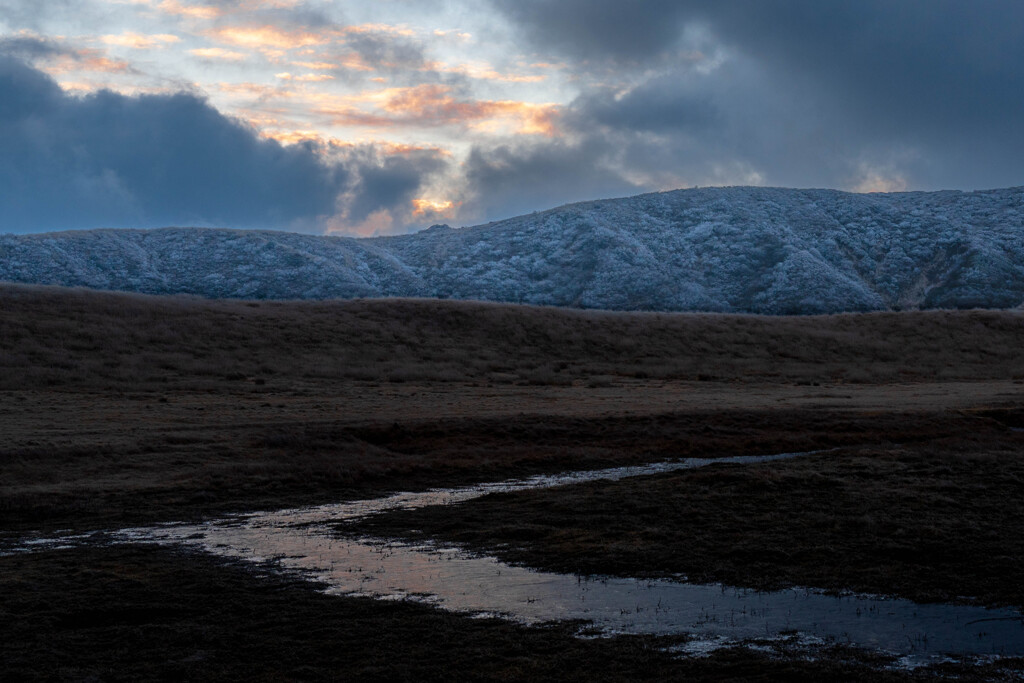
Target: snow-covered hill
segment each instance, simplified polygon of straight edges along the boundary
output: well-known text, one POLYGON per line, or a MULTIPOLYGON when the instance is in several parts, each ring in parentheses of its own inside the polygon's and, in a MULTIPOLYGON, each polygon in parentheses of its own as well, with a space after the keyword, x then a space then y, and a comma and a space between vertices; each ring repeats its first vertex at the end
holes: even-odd
POLYGON ((737 311, 764 313, 809 313, 900 308, 1016 307, 1024 303, 1024 188, 971 192, 852 194, 835 191, 737 187, 684 190, 581 203, 479 226, 457 229, 440 226, 406 236, 360 239, 255 231, 175 228, 156 230, 101 230, 0 237, 0 280, 81 286, 152 293, 192 293, 204 296, 258 298, 443 297, 610 309, 737 311))

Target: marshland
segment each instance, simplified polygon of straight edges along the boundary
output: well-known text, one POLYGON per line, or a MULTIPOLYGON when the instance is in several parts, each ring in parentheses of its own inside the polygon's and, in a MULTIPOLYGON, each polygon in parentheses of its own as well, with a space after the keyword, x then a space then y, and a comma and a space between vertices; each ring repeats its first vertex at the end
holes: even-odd
POLYGON ((328 577, 289 570, 281 556, 260 561, 205 551, 195 544, 112 542, 121 528, 215 529, 224 520, 253 520, 252 513, 377 499, 394 493, 697 458, 724 459, 699 468, 500 492, 442 505, 390 510, 325 525, 330 544, 373 538, 402 547, 450 548, 510 566, 597 581, 685 582, 748 591, 808 590, 817 595, 866 595, 912 604, 982 610, 1010 626, 1022 607, 1024 444, 1024 315, 1016 311, 943 311, 784 317, 579 311, 467 302, 398 299, 312 302, 221 301, 9 285, 0 290, 0 513, 4 669, 18 678, 116 678, 441 677, 621 679, 926 679, 952 676, 999 680, 1022 673, 1016 657, 926 657, 907 670, 903 653, 792 633, 722 642, 702 654, 698 629, 595 637, 579 619, 538 624, 446 610, 426 599, 383 600, 330 593, 328 577), (22 553, 26 540, 96 533, 91 539, 22 553), (800 452, 814 455, 764 462, 729 462, 727 458, 800 452))

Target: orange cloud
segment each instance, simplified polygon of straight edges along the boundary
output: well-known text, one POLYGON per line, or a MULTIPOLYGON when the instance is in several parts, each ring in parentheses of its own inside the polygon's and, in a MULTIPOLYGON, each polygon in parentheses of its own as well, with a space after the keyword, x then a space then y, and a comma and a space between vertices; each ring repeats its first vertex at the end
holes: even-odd
MULTIPOLYGON (((328 150, 352 149, 358 147, 372 147, 376 152, 385 156, 406 156, 424 154, 440 157, 450 157, 452 153, 448 150, 434 146, 409 144, 383 140, 367 140, 357 141, 345 140, 332 136, 326 136, 315 130, 293 128, 289 129, 284 126, 286 122, 268 115, 263 112, 249 112, 243 118, 255 127, 262 128, 260 135, 265 138, 276 140, 284 144, 292 144, 300 142, 314 142, 328 150)), ((423 210, 428 210, 431 205, 440 210, 448 207, 443 201, 431 203, 424 200, 423 210)))
POLYGON ((245 10, 268 9, 283 9, 292 8, 300 4, 300 0, 246 0, 238 4, 238 8, 245 10))
POLYGON ((362 33, 386 33, 408 37, 415 35, 415 32, 405 27, 378 23, 369 23, 365 24, 345 26, 342 30, 343 33, 361 34, 362 33))
POLYGON ((413 207, 412 216, 419 218, 425 217, 450 219, 454 217, 457 209, 462 203, 449 200, 442 200, 422 198, 416 198, 411 201, 413 207))
POLYGON ((247 54, 235 51, 232 51, 221 48, 213 47, 215 48, 201 48, 189 50, 192 55, 206 59, 216 59, 228 61, 242 61, 248 58, 247 54))
POLYGON ((330 62, 300 61, 294 61, 290 64, 312 70, 332 70, 337 68, 337 64, 330 62))
POLYGON ((77 72, 117 73, 135 73, 135 69, 126 61, 109 58, 99 51, 86 48, 73 51, 50 58, 46 64, 40 68, 50 75, 57 76, 63 74, 77 72))
POLYGON ((354 52, 341 56, 338 65, 343 68, 355 71, 361 71, 366 72, 375 70, 373 66, 367 64, 361 55, 354 52))
POLYGON ((223 10, 214 6, 202 5, 184 4, 176 0, 111 0, 117 4, 125 4, 146 6, 165 14, 177 16, 183 16, 200 19, 212 19, 222 16, 223 10))
POLYGON ((236 27, 225 27, 206 34, 220 42, 259 49, 268 48, 274 48, 286 50, 313 45, 318 45, 328 42, 332 37, 329 33, 321 34, 305 30, 288 30, 268 25, 262 26, 236 27))
POLYGON ((165 14, 203 19, 212 19, 227 15, 262 9, 285 9, 294 7, 300 4, 300 0, 240 0, 229 6, 222 7, 201 3, 184 3, 177 0, 107 0, 117 4, 141 5, 151 7, 165 14))
POLYGON ((394 94, 383 103, 382 107, 386 112, 397 115, 409 121, 430 125, 463 124, 471 125, 488 124, 493 128, 501 119, 512 124, 513 131, 524 134, 553 135, 556 106, 549 104, 535 104, 517 101, 458 100, 451 95, 449 86, 426 84, 419 86, 393 90, 394 94))
POLYGON ((270 99, 275 98, 284 99, 296 97, 297 93, 282 87, 269 86, 261 84, 248 82, 236 83, 219 82, 214 86, 220 91, 228 94, 254 96, 263 99, 270 99))
POLYGON ((262 137, 275 140, 284 144, 294 144, 300 142, 313 142, 331 144, 331 140, 325 140, 318 132, 309 130, 295 130, 291 131, 281 130, 264 130, 259 133, 262 137))
POLYGON ((555 122, 558 112, 558 105, 529 103, 510 100, 502 101, 460 100, 452 96, 447 85, 425 84, 416 87, 387 89, 344 98, 337 98, 325 95, 313 96, 314 112, 329 118, 333 125, 383 127, 460 125, 480 130, 495 131, 508 130, 514 133, 551 136, 555 134, 555 122), (369 111, 356 106, 360 104, 372 104, 376 109, 369 111), (316 107, 316 101, 323 103, 316 107))
POLYGON ((181 40, 178 36, 169 34, 159 34, 147 35, 131 32, 128 32, 116 35, 107 35, 101 36, 99 40, 105 44, 136 49, 151 49, 157 47, 161 47, 178 42, 181 40))
POLYGON ((223 15, 223 11, 219 8, 205 5, 185 5, 175 0, 165 0, 156 6, 163 13, 200 19, 212 19, 217 18, 223 15))
POLYGON ((330 80, 334 80, 334 76, 326 74, 313 74, 295 75, 285 72, 275 74, 275 77, 281 80, 303 82, 320 82, 330 80))

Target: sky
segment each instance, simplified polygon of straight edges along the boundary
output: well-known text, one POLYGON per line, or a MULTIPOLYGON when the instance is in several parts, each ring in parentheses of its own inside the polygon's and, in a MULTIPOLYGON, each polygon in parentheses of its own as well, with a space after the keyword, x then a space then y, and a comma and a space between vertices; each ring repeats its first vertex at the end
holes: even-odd
POLYGON ((1024 185, 1024 4, 1018 0, 336 0, 0 0, 0 232, 21 233, 106 227, 216 226, 364 236, 407 233, 438 223, 474 225, 577 201, 697 186, 748 185, 832 188, 857 192, 989 188, 1024 185))

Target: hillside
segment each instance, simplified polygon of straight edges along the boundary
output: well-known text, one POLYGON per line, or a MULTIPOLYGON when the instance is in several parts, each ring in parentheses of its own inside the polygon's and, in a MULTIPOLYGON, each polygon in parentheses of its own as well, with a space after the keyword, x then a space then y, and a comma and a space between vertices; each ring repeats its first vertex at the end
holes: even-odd
POLYGON ((251 387, 258 378, 272 385, 330 387, 339 382, 425 382, 547 386, 600 385, 622 380, 799 383, 857 383, 1024 379, 1024 313, 1013 311, 939 311, 792 317, 706 314, 669 314, 587 311, 474 302, 407 300, 277 302, 209 301, 188 297, 159 297, 46 287, 0 285, 0 391, 32 387, 125 388, 166 390, 170 388, 251 387))
POLYGON ((682 190, 576 204, 484 225, 457 229, 439 226, 411 235, 360 239, 259 231, 174 228, 155 230, 103 230, 0 237, 0 280, 154 293, 190 293, 210 298, 303 299, 374 297, 436 297, 620 310, 711 311, 781 314, 928 308, 1012 308, 1024 303, 1024 188, 971 192, 856 194, 835 191, 737 187, 682 190))

